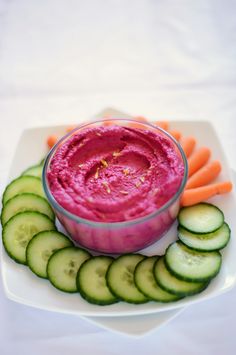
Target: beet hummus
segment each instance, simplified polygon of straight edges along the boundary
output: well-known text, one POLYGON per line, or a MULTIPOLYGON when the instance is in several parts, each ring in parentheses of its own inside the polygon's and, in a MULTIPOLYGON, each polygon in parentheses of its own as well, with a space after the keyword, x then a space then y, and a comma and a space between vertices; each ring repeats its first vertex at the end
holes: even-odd
POLYGON ((107 222, 113 222, 126 221, 142 217, 155 211, 167 202, 179 190, 184 174, 184 165, 172 142, 160 134, 152 131, 118 126, 114 126, 86 128, 70 137, 66 142, 59 146, 51 161, 47 175, 50 190, 57 202, 68 211, 78 216, 92 221, 107 222))

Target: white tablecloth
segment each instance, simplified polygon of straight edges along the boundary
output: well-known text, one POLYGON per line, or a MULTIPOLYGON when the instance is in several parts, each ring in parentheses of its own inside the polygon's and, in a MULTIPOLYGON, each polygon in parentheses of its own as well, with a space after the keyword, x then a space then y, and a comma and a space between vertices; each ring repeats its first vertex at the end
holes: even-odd
MULTIPOLYGON (((32 1, 28 0, 0 0, 0 176, 1 192, 4 187, 12 158, 21 131, 28 126, 80 122, 108 106, 112 106, 135 115, 139 114, 158 119, 209 119, 214 125, 223 145, 231 167, 236 169, 235 151, 236 117, 236 23, 235 19, 236 1, 140 0, 63 0, 32 1)), ((236 304, 236 289, 215 299, 189 307, 175 319, 158 331, 139 339, 134 339, 104 330, 80 318, 37 310, 6 300, 0 283, 0 355, 57 354, 147 354, 201 354, 228 355, 235 354, 236 304)))

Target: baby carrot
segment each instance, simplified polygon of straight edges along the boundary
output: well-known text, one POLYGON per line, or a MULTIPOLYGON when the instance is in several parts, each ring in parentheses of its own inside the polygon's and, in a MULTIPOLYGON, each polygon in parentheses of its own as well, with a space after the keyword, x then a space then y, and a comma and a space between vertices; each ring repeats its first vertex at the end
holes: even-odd
POLYGON ((210 157, 211 153, 209 148, 205 147, 202 147, 192 154, 188 160, 189 177, 192 175, 202 167, 206 164, 210 157))
POLYGON ((208 185, 190 189, 185 190, 182 196, 181 201, 181 205, 184 206, 190 206, 206 200, 218 194, 222 194, 230 192, 232 189, 232 183, 229 181, 223 181, 225 182, 221 182, 208 185))
POLYGON ((133 122, 129 123, 128 126, 132 128, 145 129, 145 125, 144 127, 142 123, 144 123, 148 122, 146 118, 142 116, 136 116, 134 117, 133 118, 133 119, 140 122, 141 123, 133 122))
POLYGON ((47 139, 47 144, 50 149, 53 147, 58 140, 58 136, 54 135, 50 135, 47 139))
POLYGON ((135 116, 134 119, 141 122, 147 122, 148 121, 145 117, 141 116, 135 116))
POLYGON ((183 137, 180 142, 183 149, 187 158, 190 156, 193 151, 196 144, 196 139, 194 137, 190 136, 188 137, 183 137))
POLYGON ((169 133, 178 141, 179 141, 181 137, 181 133, 179 131, 175 130, 168 130, 169 133))
POLYGON ((200 169, 188 179, 187 183, 186 188, 187 189, 193 188, 206 185, 214 180, 219 174, 221 170, 221 166, 220 161, 216 160, 207 164, 200 169))
POLYGON ((165 130, 168 130, 169 126, 169 123, 166 121, 155 121, 154 124, 161 128, 165 130))
POLYGON ((113 121, 104 121, 103 124, 103 126, 109 126, 113 125, 113 121))
POLYGON ((73 126, 69 126, 66 128, 66 132, 69 133, 70 132, 78 126, 75 125, 71 125, 73 126))
POLYGON ((105 115, 104 115, 102 119, 107 120, 103 122, 102 125, 105 126, 110 126, 114 123, 113 122, 108 120, 112 118, 112 115, 111 114, 107 114, 105 115))
POLYGON ((129 123, 128 126, 132 128, 145 129, 145 126, 141 124, 143 123, 138 123, 134 122, 133 123, 129 123))

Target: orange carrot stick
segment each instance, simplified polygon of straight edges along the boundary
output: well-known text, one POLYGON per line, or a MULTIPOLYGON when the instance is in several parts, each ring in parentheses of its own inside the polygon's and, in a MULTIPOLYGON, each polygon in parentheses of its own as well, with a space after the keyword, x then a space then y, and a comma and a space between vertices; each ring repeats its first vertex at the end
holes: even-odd
POLYGON ((110 118, 111 120, 112 116, 111 114, 106 114, 108 115, 104 115, 103 118, 105 120, 106 120, 108 121, 105 121, 101 124, 104 126, 110 126, 114 123, 111 121, 109 121, 110 118))
POLYGON ((178 142, 180 139, 182 134, 178 131, 176 130, 168 130, 168 131, 178 142))
POLYGON ((135 116, 134 119, 141 122, 147 122, 148 121, 147 118, 146 118, 142 116, 135 116))
POLYGON ((168 130, 169 126, 169 123, 166 121, 155 121, 154 124, 161 128, 165 130, 168 130))
POLYGON ((66 128, 66 132, 69 133, 70 132, 78 126, 75 125, 71 125, 73 126, 69 126, 66 128))
POLYGON ((185 190, 182 196, 181 201, 181 205, 184 206, 190 206, 204 201, 218 194, 222 194, 230 192, 232 189, 232 183, 229 181, 223 181, 225 182, 216 183, 191 189, 185 190))
POLYGON ((211 153, 210 149, 206 147, 202 147, 192 154, 188 160, 189 177, 192 175, 202 167, 206 164, 210 157, 211 153))
POLYGON ((132 128, 145 129, 145 126, 140 122, 141 123, 132 122, 134 123, 129 123, 128 126, 132 128))
POLYGON ((221 166, 220 161, 216 160, 211 162, 204 166, 200 169, 188 179, 187 183, 186 188, 187 189, 193 188, 206 185, 214 180, 219 174, 221 170, 221 166))
POLYGON ((194 137, 190 136, 188 137, 183 137, 180 141, 182 147, 184 151, 187 158, 191 155, 195 147, 196 143, 196 139, 194 137))
POLYGON ((50 149, 53 147, 58 140, 58 136, 54 135, 50 135, 47 139, 47 144, 50 149))
POLYGON ((114 124, 113 121, 104 121, 103 124, 103 126, 110 126, 114 124))

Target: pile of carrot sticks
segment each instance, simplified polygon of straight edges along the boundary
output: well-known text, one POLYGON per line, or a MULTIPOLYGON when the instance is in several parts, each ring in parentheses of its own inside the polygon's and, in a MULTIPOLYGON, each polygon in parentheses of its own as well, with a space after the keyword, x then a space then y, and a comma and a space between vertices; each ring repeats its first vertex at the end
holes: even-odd
POLYGON ((210 161, 211 151, 208 147, 196 147, 196 139, 192 136, 186 137, 182 137, 181 132, 169 130, 168 122, 157 121, 156 124, 171 134, 181 145, 188 161, 188 178, 186 186, 181 199, 181 206, 190 206, 207 200, 215 195, 227 193, 231 191, 233 187, 231 181, 213 182, 219 175, 222 169, 221 164, 219 160, 214 160, 210 161))

